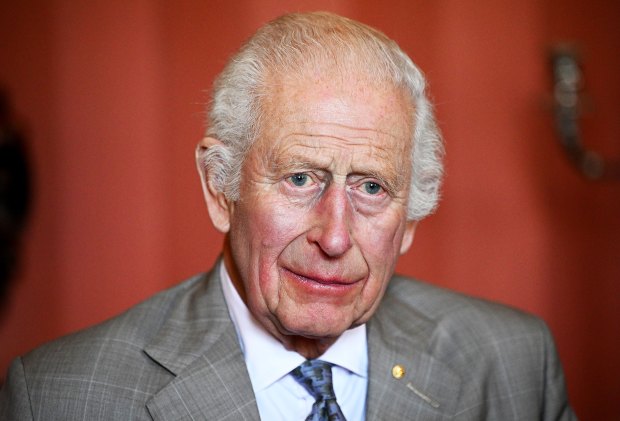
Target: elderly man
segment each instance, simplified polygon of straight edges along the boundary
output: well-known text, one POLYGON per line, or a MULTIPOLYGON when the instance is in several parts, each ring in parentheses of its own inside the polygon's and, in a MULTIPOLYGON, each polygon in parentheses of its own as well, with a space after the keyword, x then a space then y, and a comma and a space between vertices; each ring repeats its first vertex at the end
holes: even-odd
POLYGON ((209 214, 216 229, 226 234, 222 260, 209 274, 197 276, 103 324, 49 344, 15 361, 0 401, 2 419, 34 419, 281 420, 441 420, 495 420, 574 419, 566 397, 562 372, 547 328, 537 318, 497 305, 468 298, 408 279, 392 276, 398 256, 410 248, 417 223, 436 207, 441 176, 441 142, 424 89, 424 78, 408 57, 386 35, 359 23, 324 12, 283 16, 260 29, 231 60, 215 84, 207 135, 198 146, 197 159, 209 214))

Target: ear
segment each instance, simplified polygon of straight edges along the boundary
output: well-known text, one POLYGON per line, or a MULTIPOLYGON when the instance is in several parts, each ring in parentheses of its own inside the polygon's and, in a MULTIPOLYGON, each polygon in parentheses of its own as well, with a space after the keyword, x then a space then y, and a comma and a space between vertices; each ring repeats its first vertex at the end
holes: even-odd
POLYGON ((214 183, 212 169, 206 167, 204 158, 208 149, 214 147, 223 147, 222 142, 214 138, 208 137, 204 137, 199 143, 196 150, 196 162, 198 171, 201 179, 203 192, 209 215, 214 226, 217 230, 223 233, 227 233, 230 228, 230 224, 233 208, 233 203, 226 198, 223 192, 217 189, 214 183))
POLYGON ((401 255, 407 252, 411 246, 414 238, 415 231, 418 223, 417 219, 412 221, 407 221, 404 234, 401 242, 400 253, 401 255))

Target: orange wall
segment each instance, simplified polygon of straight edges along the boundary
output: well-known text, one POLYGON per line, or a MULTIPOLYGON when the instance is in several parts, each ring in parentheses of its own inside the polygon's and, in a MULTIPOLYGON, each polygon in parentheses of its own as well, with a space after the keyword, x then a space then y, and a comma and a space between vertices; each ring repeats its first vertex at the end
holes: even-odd
POLYGON ((10 89, 17 110, 27 126, 36 181, 36 203, 25 246, 22 267, 0 322, 0 371, 4 371, 10 359, 44 341, 107 318, 155 292, 211 265, 223 240, 209 225, 193 163, 193 148, 203 132, 203 108, 208 88, 229 55, 263 22, 284 12, 325 8, 377 26, 399 42, 427 73, 447 143, 447 178, 440 212, 421 224, 412 250, 401 260, 398 270, 454 289, 504 302, 543 316, 554 331, 567 376, 571 400, 582 420, 609 420, 619 418, 620 358, 620 182, 587 183, 570 167, 557 146, 548 102, 550 89, 547 53, 552 42, 575 39, 584 51, 586 86, 592 105, 584 121, 584 137, 591 147, 620 158, 620 81, 620 2, 548 0, 452 2, 398 1, 185 1, 181 2, 53 0, 0 3, 0 82, 10 89))

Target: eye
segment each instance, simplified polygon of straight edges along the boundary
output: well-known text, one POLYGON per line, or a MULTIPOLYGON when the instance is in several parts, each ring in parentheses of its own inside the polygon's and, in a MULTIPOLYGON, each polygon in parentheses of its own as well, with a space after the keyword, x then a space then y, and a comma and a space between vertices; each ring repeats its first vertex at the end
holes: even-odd
POLYGON ((304 173, 296 173, 288 178, 290 182, 294 185, 298 187, 302 187, 306 185, 308 183, 309 179, 309 178, 308 174, 304 173))
POLYGON ((381 186, 378 183, 370 181, 368 181, 363 183, 363 188, 365 192, 371 195, 375 195, 379 194, 383 190, 381 186))

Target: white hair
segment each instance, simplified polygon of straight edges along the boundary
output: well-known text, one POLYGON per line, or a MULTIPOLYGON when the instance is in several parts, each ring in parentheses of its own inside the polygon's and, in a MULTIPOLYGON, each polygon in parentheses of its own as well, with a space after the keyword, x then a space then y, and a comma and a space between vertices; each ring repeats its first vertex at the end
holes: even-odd
POLYGON ((204 177, 207 173, 215 188, 225 194, 229 200, 238 200, 241 168, 248 151, 259 135, 263 118, 262 99, 269 96, 269 88, 277 78, 269 77, 275 75, 301 76, 310 65, 326 66, 345 74, 353 70, 364 75, 377 84, 389 83, 405 92, 413 105, 412 166, 407 218, 411 220, 420 220, 434 211, 438 202, 443 169, 442 163, 443 147, 441 136, 436 125, 431 103, 426 96, 424 76, 397 44, 379 31, 358 22, 326 12, 284 15, 260 28, 231 59, 215 82, 208 117, 208 127, 206 135, 218 139, 222 144, 199 150, 197 156, 199 169, 204 177))

